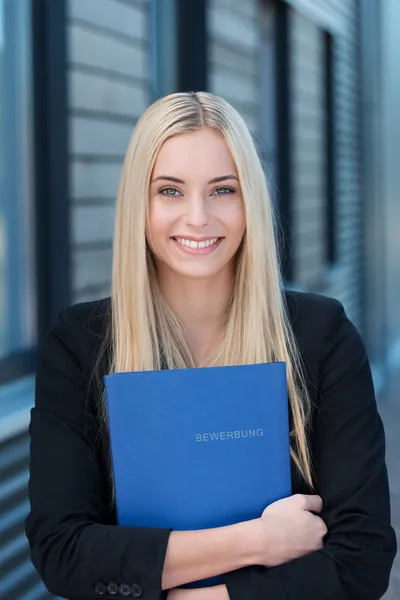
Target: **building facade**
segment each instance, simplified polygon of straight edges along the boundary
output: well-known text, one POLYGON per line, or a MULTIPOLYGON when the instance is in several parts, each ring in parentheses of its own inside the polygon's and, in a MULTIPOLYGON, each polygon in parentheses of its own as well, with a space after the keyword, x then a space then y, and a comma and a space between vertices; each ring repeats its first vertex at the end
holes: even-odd
POLYGON ((400 127, 396 108, 400 102, 400 79, 396 72, 400 45, 394 27, 400 13, 397 0, 221 0, 18 0, 0 0, 0 515, 0 598, 32 600, 47 596, 30 562, 22 524, 29 509, 27 494, 29 439, 28 434, 29 412, 34 400, 34 371, 37 346, 63 306, 109 295, 111 268, 114 207, 123 158, 134 127, 144 108, 159 96, 175 91, 208 90, 226 98, 244 116, 264 163, 272 198, 281 216, 284 275, 288 287, 330 295, 339 298, 366 341, 378 392, 389 368, 399 361, 400 322, 397 307, 400 279, 398 260, 400 253, 396 224, 400 225, 399 174, 395 160, 400 148, 400 127))

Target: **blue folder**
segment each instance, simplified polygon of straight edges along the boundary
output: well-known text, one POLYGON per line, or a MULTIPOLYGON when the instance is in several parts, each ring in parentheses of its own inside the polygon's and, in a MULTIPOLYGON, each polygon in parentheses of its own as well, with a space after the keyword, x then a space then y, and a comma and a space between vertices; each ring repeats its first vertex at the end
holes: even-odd
POLYGON ((120 525, 169 528, 176 530, 194 530, 224 526, 259 517, 267 505, 291 494, 289 426, 286 365, 283 361, 263 364, 206 368, 117 373, 105 377, 106 399, 109 422, 111 453, 115 486, 117 519, 120 525))

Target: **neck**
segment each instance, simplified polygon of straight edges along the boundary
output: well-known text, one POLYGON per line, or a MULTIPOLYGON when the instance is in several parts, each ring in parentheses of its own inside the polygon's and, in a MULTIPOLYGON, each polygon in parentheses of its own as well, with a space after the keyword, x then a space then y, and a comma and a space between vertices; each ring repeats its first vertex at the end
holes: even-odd
POLYGON ((163 265, 157 265, 157 274, 160 290, 168 304, 175 313, 186 330, 191 350, 198 366, 204 364, 209 354, 218 343, 223 335, 223 319, 232 294, 234 283, 234 271, 233 266, 228 268, 211 278, 197 279, 192 279, 180 276, 163 265))

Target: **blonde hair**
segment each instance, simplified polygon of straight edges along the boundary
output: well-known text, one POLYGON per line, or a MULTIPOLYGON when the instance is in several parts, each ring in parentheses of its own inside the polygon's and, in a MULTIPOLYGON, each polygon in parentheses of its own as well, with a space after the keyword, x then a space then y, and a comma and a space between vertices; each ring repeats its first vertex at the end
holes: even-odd
MULTIPOLYGON (((203 93, 176 93, 160 99, 148 108, 140 119, 131 138, 124 162, 117 201, 113 255, 110 329, 106 342, 110 358, 109 372, 117 372, 195 367, 183 327, 159 291, 153 257, 146 241, 149 184, 153 168, 161 146, 169 137, 206 127, 213 128, 222 134, 230 150, 237 169, 244 201, 246 218, 246 232, 237 257, 236 279, 233 294, 226 313, 224 338, 209 361, 209 366, 263 363, 277 361, 286 361, 288 393, 293 431, 291 431, 291 456, 304 479, 312 488, 312 471, 307 439, 307 430, 310 412, 310 402, 302 371, 300 354, 292 331, 284 298, 276 238, 278 224, 269 195, 264 171, 250 133, 238 112, 223 99, 212 94, 203 93)), ((106 417, 104 395, 102 401, 103 417, 106 417)))

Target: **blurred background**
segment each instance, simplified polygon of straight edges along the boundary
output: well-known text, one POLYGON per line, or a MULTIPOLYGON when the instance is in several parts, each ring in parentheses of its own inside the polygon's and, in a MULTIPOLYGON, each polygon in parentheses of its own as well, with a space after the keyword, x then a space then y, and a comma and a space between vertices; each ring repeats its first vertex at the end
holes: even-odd
MULTIPOLYGON (((379 406, 386 428, 394 526, 400 531, 400 400, 398 391, 400 360, 400 68, 400 0, 0 0, 0 598, 32 600, 49 598, 30 562, 23 524, 29 508, 27 493, 29 441, 28 434, 29 412, 34 400, 35 353, 45 331, 52 325, 59 310, 72 303, 109 295, 114 205, 122 161, 132 129, 145 107, 158 97, 174 91, 207 90, 223 96, 244 115, 265 163, 272 195, 280 213, 286 237, 284 270, 287 287, 338 297, 364 338, 371 363, 379 406)), ((387 600, 400 600, 400 565, 395 567, 387 600)))

